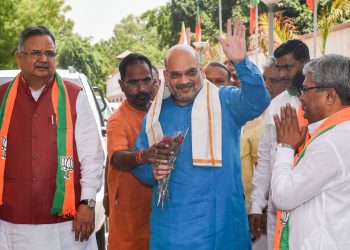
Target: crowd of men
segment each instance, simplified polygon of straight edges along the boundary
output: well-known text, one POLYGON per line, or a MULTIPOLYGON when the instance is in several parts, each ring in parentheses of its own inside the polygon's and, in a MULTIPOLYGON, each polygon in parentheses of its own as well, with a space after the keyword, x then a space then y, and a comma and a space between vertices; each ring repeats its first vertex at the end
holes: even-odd
MULTIPOLYGON (((108 159, 106 173, 106 191, 104 204, 109 218, 108 248, 112 250, 175 249, 207 250, 336 249, 350 249, 348 234, 350 226, 350 201, 347 196, 350 192, 350 146, 346 143, 350 133, 350 58, 339 55, 327 55, 311 60, 308 48, 301 40, 290 40, 280 45, 263 66, 263 75, 246 55, 245 28, 242 21, 236 18, 232 23, 228 19, 226 38, 219 39, 227 61, 223 63, 214 61, 202 67, 193 48, 186 45, 176 45, 170 48, 165 57, 164 83, 160 81, 157 69, 145 55, 133 53, 125 57, 119 65, 120 78, 119 83, 126 99, 109 119, 107 129, 108 159), (162 139, 179 133, 185 135, 179 151, 175 153, 172 143, 162 139), (167 187, 169 194, 159 207, 159 184, 171 174, 167 187), (170 163, 176 157, 174 166, 170 163)), ((101 186, 104 156, 95 122, 84 93, 72 83, 61 79, 55 70, 55 37, 45 26, 28 27, 21 32, 16 58, 21 71, 13 80, 0 86, 0 118, 2 151, 0 161, 0 249, 97 249, 94 227, 94 205, 96 194, 101 186)))

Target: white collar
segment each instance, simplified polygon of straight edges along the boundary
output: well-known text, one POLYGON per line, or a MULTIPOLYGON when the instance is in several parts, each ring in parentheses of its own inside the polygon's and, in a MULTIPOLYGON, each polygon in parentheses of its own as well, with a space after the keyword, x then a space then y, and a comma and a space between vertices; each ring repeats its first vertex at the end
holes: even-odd
POLYGON ((36 102, 42 93, 45 87, 45 85, 42 86, 42 87, 36 90, 33 90, 33 89, 29 87, 30 90, 32 95, 36 102))
POLYGON ((313 136, 316 131, 319 127, 327 118, 324 119, 319 121, 308 125, 308 131, 311 136, 313 136))

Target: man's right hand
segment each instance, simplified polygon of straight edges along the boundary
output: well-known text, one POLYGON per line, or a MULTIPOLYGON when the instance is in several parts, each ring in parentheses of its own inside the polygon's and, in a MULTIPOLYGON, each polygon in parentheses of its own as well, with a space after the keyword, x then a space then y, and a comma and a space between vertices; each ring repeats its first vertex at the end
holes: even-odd
POLYGON ((263 228, 263 214, 250 214, 249 216, 248 214, 250 229, 252 236, 252 241, 254 241, 256 240, 261 236, 263 228))
POLYGON ((143 156, 142 157, 144 162, 150 164, 157 164, 166 163, 168 162, 170 157, 173 153, 169 148, 169 144, 159 143, 152 145, 148 150, 144 150, 143 156))

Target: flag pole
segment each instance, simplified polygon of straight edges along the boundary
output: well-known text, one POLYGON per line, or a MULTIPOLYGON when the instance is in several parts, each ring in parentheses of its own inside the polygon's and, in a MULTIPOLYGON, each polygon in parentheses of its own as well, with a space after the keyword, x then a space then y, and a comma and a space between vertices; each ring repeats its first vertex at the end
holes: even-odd
POLYGON ((314 5, 313 22, 313 58, 316 58, 317 44, 317 35, 318 31, 317 22, 318 21, 317 18, 317 0, 314 0, 314 5))
MULTIPOLYGON (((222 9, 221 0, 219 0, 218 5, 219 3, 219 37, 223 36, 222 35, 222 9)), ((223 59, 223 50, 221 46, 219 46, 219 54, 220 60, 222 63, 223 59)))
POLYGON ((222 9, 221 0, 219 0, 219 23, 220 35, 221 37, 222 31, 222 9))
POLYGON ((258 27, 259 23, 258 16, 258 3, 256 6, 256 14, 255 35, 255 63, 258 67, 258 63, 259 49, 259 43, 258 38, 259 40, 258 33, 258 27))

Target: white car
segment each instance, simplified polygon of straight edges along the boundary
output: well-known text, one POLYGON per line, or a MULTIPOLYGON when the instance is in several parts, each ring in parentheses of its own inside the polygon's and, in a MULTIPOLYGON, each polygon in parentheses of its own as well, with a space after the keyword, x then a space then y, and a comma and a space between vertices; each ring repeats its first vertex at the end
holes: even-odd
POLYGON ((111 106, 107 99, 100 96, 96 96, 96 97, 99 107, 102 112, 102 116, 105 123, 106 124, 110 116, 112 115, 113 111, 111 108, 111 106))
MULTIPOLYGON (((106 157, 106 141, 104 137, 106 130, 103 117, 101 113, 101 110, 95 95, 94 90, 99 92, 98 94, 103 97, 102 91, 96 88, 97 87, 92 88, 87 77, 83 74, 75 71, 75 69, 69 66, 69 70, 57 70, 58 73, 63 79, 78 85, 80 87, 85 91, 88 101, 91 107, 94 114, 97 126, 101 132, 100 135, 100 139, 103 146, 104 152, 106 157)), ((102 184, 102 188, 98 193, 96 198, 95 217, 95 229, 99 250, 105 249, 105 213, 103 205, 104 189, 104 184, 102 184)), ((12 80, 20 71, 18 70, 0 70, 0 85, 12 80)))
POLYGON ((110 105, 112 112, 113 112, 119 108, 121 104, 120 102, 116 103, 117 102, 111 102, 110 105))

